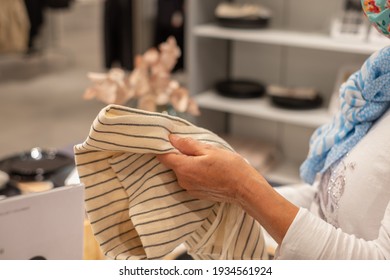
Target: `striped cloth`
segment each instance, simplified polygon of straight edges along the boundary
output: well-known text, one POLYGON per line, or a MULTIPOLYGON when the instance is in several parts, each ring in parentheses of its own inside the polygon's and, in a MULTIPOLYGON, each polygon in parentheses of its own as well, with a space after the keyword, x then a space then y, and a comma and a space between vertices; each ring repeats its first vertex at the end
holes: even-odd
POLYGON ((317 173, 323 173, 334 163, 340 159, 345 155, 364 137, 375 121, 383 115, 388 109, 390 105, 390 47, 385 47, 372 55, 366 60, 361 69, 352 75, 340 88, 340 108, 338 112, 334 117, 331 123, 322 126, 315 131, 310 140, 310 144, 309 155, 300 168, 301 176, 307 183, 313 183, 317 173))
POLYGON ((265 249, 262 228, 257 222, 236 205, 199 200, 192 197, 178 185, 175 174, 164 166, 156 159, 155 154, 171 152, 175 150, 167 138, 171 133, 192 138, 227 149, 232 149, 229 145, 210 131, 195 126, 188 122, 177 117, 138 110, 116 105, 109 105, 101 111, 93 123, 88 137, 85 142, 74 147, 77 170, 81 181, 85 186, 85 195, 86 209, 95 237, 105 255, 112 259, 161 259, 181 244, 185 244, 189 253, 196 259, 267 259, 265 249))

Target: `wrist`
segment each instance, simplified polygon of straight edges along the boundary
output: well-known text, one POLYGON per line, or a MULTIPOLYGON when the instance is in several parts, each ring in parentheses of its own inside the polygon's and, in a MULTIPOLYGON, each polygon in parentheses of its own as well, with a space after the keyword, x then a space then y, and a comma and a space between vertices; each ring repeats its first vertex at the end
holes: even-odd
POLYGON ((299 208, 294 205, 279 194, 274 189, 259 173, 257 176, 250 176, 243 185, 238 195, 238 201, 243 210, 245 211, 262 225, 265 229, 274 239, 279 244, 280 244, 299 210, 299 208))
POLYGON ((245 210, 253 204, 255 205, 266 196, 265 192, 268 187, 272 188, 266 180, 265 180, 257 171, 246 175, 244 181, 243 179, 237 191, 237 200, 239 205, 245 210))

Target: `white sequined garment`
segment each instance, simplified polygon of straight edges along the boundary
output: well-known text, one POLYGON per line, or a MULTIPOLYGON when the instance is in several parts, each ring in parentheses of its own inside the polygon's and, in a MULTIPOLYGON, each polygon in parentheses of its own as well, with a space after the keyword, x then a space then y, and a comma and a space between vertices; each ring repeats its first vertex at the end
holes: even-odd
POLYGON ((365 137, 340 161, 332 166, 325 175, 312 186, 304 185, 292 189, 288 187, 280 189, 281 194, 301 207, 299 212, 288 231, 282 243, 277 250, 276 259, 390 259, 390 121, 390 111, 388 111, 371 129, 365 137))

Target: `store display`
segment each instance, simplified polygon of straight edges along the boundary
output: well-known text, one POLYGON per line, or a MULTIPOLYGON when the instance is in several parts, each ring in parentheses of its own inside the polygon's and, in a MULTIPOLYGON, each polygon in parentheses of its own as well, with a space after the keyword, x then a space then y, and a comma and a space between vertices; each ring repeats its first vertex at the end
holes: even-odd
POLYGON ((313 88, 291 88, 272 85, 267 87, 267 94, 271 99, 273 105, 287 109, 311 109, 318 108, 322 103, 322 98, 317 91, 313 88))
POLYGON ((271 18, 271 11, 263 6, 256 4, 244 4, 225 2, 221 2, 217 7, 215 11, 215 15, 218 23, 222 26, 226 27, 241 28, 264 28, 268 26, 271 18))
POLYGON ((12 188, 18 188, 21 193, 25 193, 38 192, 47 190, 64 185, 64 181, 74 167, 74 161, 72 157, 54 150, 35 148, 9 157, 8 157, 0 161, 0 170, 8 174, 10 181, 7 188, 11 188, 9 191, 13 194, 12 188))
POLYGON ((218 93, 223 96, 227 97, 236 98, 254 98, 263 96, 265 93, 265 87, 262 83, 250 80, 238 79, 239 80, 227 79, 229 80, 224 80, 217 82, 215 86, 218 93))
POLYGON ((367 37, 369 26, 361 10, 360 0, 346 0, 344 3, 344 9, 339 17, 334 19, 331 24, 331 31, 330 33, 332 37, 338 40, 349 41, 353 40, 360 41, 366 41, 367 37))
POLYGON ((368 26, 364 18, 360 13, 356 13, 350 12, 351 13, 346 13, 339 18, 334 19, 331 26, 331 37, 336 38, 334 39, 349 41, 353 40, 362 41, 366 40, 368 31, 368 26))

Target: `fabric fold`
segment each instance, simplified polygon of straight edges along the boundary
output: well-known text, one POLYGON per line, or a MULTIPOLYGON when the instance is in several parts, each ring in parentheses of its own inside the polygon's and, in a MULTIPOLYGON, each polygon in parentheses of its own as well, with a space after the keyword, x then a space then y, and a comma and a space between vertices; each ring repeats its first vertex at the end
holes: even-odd
POLYGON ((109 105, 100 112, 94 121, 87 139, 82 143, 74 147, 77 169, 81 182, 85 185, 86 209, 94 234, 104 254, 110 259, 162 259, 181 244, 185 244, 190 254, 196 259, 267 259, 262 229, 257 222, 236 205, 199 200, 192 197, 178 185, 174 172, 163 165, 156 159, 155 154, 171 152, 175 150, 168 138, 170 133, 193 138, 226 149, 232 150, 229 144, 208 130, 198 127, 183 119, 163 114, 148 112, 117 105, 109 105))

